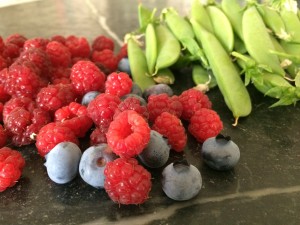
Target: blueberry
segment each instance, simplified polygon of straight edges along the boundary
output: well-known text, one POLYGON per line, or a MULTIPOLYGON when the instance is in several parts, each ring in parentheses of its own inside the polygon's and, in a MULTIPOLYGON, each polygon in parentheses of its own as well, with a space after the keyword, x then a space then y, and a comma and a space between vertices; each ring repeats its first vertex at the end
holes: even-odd
POLYGON ((118 70, 122 72, 126 72, 127 74, 131 75, 131 72, 129 63, 129 59, 126 57, 124 58, 123 58, 119 61, 118 66, 118 70))
POLYGON ((168 197, 174 200, 183 201, 191 199, 197 195, 201 189, 202 185, 202 177, 200 171, 194 166, 190 164, 185 160, 181 160, 170 164, 166 167, 164 169, 162 173, 162 186, 163 190, 168 197))
POLYGON ((106 166, 106 163, 112 161, 118 157, 115 154, 110 151, 108 151, 108 147, 107 144, 103 143, 98 145, 89 147, 89 148, 84 151, 80 161, 79 168, 79 173, 82 179, 88 184, 96 188, 101 189, 99 188, 104 188, 104 181, 105 177, 104 174, 104 170, 106 166))
POLYGON ((152 168, 158 168, 164 166, 168 159, 169 159, 170 147, 167 143, 167 140, 163 138, 161 134, 154 130, 151 130, 150 135, 150 140, 148 144, 144 150, 138 156, 138 157, 145 166, 152 168))
POLYGON ((201 152, 204 162, 210 167, 217 170, 227 170, 231 169, 238 163, 240 156, 240 152, 239 147, 229 138, 231 137, 226 137, 220 134, 218 136, 209 138, 203 143, 201 152))
POLYGON ((82 154, 80 148, 75 144, 71 142, 62 142, 58 144, 45 156, 46 160, 45 164, 49 178, 56 183, 60 184, 64 184, 69 182, 75 178, 78 172, 78 168, 80 160, 82 154))
POLYGON ((170 96, 174 95, 173 94, 173 91, 169 85, 165 84, 154 84, 156 85, 151 85, 151 86, 144 90, 143 95, 143 97, 147 100, 150 95, 154 94, 158 94, 165 93, 170 96))
POLYGON ((133 83, 131 90, 131 94, 133 94, 138 95, 142 97, 143 93, 142 89, 139 87, 139 85, 134 82, 133 83))
POLYGON ((89 92, 88 92, 84 95, 82 99, 81 104, 86 106, 95 98, 101 93, 97 91, 91 91, 89 92))

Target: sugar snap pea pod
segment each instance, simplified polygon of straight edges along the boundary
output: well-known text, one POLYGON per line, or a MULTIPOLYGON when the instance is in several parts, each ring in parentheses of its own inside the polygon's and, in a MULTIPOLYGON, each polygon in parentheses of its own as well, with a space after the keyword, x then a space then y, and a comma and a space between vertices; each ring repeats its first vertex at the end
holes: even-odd
POLYGON ((243 54, 247 52, 247 50, 243 41, 236 35, 235 34, 234 43, 234 50, 243 54))
POLYGON ((175 77, 172 71, 168 68, 163 68, 165 69, 158 70, 156 74, 153 78, 156 83, 161 83, 170 85, 174 83, 175 81, 175 77))
POLYGON ((221 6, 223 11, 226 15, 231 23, 232 26, 234 31, 238 36, 242 41, 243 39, 242 26, 242 22, 243 12, 244 10, 242 6, 241 5, 241 1, 235 0, 222 0, 221 2, 221 6))
POLYGON ((133 37, 129 37, 127 41, 128 55, 132 78, 135 83, 143 90, 144 90, 150 86, 155 84, 155 82, 152 77, 145 75, 149 73, 146 59, 145 55, 143 51, 139 46, 136 41, 133 37))
POLYGON ((234 42, 234 35, 233 30, 231 24, 229 20, 222 10, 216 6, 212 5, 206 8, 212 23, 213 27, 214 33, 219 40, 227 51, 227 52, 231 52, 233 50, 234 42))
POLYGON ((147 26, 145 33, 145 43, 146 41, 145 48, 145 53, 148 67, 149 75, 155 74, 154 73, 157 57, 157 40, 155 31, 154 26, 151 22, 147 26))
POLYGON ((155 7, 151 12, 151 10, 145 7, 140 3, 138 6, 138 19, 140 28, 140 32, 143 33, 145 31, 148 24, 154 21, 155 14, 157 10, 155 7))
POLYGON ((218 40, 214 35, 207 31, 199 24, 195 20, 191 19, 191 23, 195 32, 196 38, 202 42, 203 48, 208 60, 210 66, 216 79, 219 88, 224 98, 226 104, 231 111, 235 119, 235 123, 232 125, 236 126, 238 122, 239 117, 247 116, 251 113, 252 107, 251 100, 248 92, 237 70, 230 57, 224 48, 218 40))
POLYGON ((283 21, 285 25, 286 29, 286 30, 290 35, 291 33, 291 42, 300 43, 300 28, 299 30, 300 24, 300 20, 297 15, 298 14, 286 8, 282 8, 280 11, 280 14, 283 21))
POLYGON ((252 7, 247 8, 243 15, 243 21, 242 19, 244 41, 246 48, 248 52, 254 60, 256 60, 258 64, 268 65, 274 73, 284 76, 285 74, 284 70, 281 67, 279 59, 276 55, 270 53, 271 50, 275 50, 265 25, 262 19, 255 6, 250 6, 252 7))
POLYGON ((278 38, 286 41, 290 41, 291 40, 291 36, 286 30, 285 24, 283 20, 278 11, 275 10, 275 9, 264 4, 261 4, 257 6, 257 8, 263 20, 266 25, 278 38))
POLYGON ((190 17, 194 19, 206 29, 211 32, 213 32, 213 27, 208 14, 206 10, 204 5, 198 0, 193 0, 191 7, 190 17))
POLYGON ((166 26, 162 24, 157 24, 159 25, 155 26, 155 30, 157 41, 157 56, 154 75, 155 74, 156 74, 158 70, 169 67, 175 63, 178 59, 180 56, 181 51, 181 47, 179 42, 170 30, 166 26))
POLYGON ((204 68, 200 65, 194 65, 192 71, 192 78, 196 86, 195 88, 204 92, 210 91, 208 90, 217 86, 217 83, 215 78, 212 72, 204 68))

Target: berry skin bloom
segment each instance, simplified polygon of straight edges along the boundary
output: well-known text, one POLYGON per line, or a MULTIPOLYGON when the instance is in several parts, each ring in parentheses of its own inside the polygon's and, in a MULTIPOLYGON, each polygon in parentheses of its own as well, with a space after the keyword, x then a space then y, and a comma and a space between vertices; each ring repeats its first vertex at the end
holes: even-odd
POLYGON ((5 190, 9 187, 13 187, 20 178, 22 173, 22 171, 25 165, 25 160, 21 154, 21 153, 17 151, 7 147, 4 147, 0 149, 0 192, 6 191, 5 190))
POLYGON ((193 88, 192 88, 182 92, 179 96, 179 101, 182 103, 183 109, 182 113, 181 118, 185 120, 189 120, 194 113, 196 111, 201 108, 206 108, 211 109, 212 105, 207 95, 206 95, 202 92, 193 88))
POLYGON ((107 134, 106 133, 107 138, 107 142, 113 152, 121 157, 128 157, 126 158, 137 156, 146 146, 150 140, 150 127, 146 121, 141 115, 136 112, 132 110, 128 110, 121 113, 110 123, 107 134))
POLYGON ((106 77, 104 73, 92 62, 88 61, 79 61, 73 65, 71 73, 70 78, 75 89, 78 94, 82 96, 88 92, 91 91, 100 91, 104 89, 104 85, 106 77))
POLYGON ((105 92, 111 94, 121 97, 125 95, 130 93, 133 84, 132 81, 127 73, 122 72, 116 73, 118 72, 113 72, 107 76, 107 79, 105 83, 105 92))
POLYGON ((187 136, 185 130, 185 129, 182 124, 180 119, 174 115, 168 112, 162 112, 155 120, 152 129, 155 130, 168 139, 168 142, 172 149, 178 152, 182 152, 187 142, 187 136))
POLYGON ((105 93, 101 93, 94 99, 90 102, 87 108, 88 114, 88 115, 98 127, 107 128, 113 119, 114 113, 118 106, 121 101, 120 98, 114 95, 109 94, 105 93))
POLYGON ((36 137, 36 142, 35 144, 37 148, 39 154, 43 157, 49 152, 59 143, 69 141, 67 142, 72 142, 78 145, 79 143, 78 139, 74 133, 71 129, 67 127, 54 122, 51 122, 41 128, 39 132, 36 137))
POLYGON ((93 52, 91 57, 93 62, 100 64, 110 71, 111 72, 116 71, 118 66, 118 58, 115 56, 113 51, 109 49, 105 49, 101 51, 95 51, 93 52))
POLYGON ((109 49, 113 51, 114 49, 114 44, 113 40, 103 35, 99 35, 101 36, 96 37, 93 42, 92 45, 92 50, 97 51, 101 51, 105 49, 109 49))
POLYGON ((108 162, 104 171, 105 179, 104 187, 111 200, 119 204, 126 204, 124 205, 133 204, 141 204, 145 202, 149 197, 149 193, 152 185, 151 180, 151 175, 145 168, 138 164, 137 160, 133 158, 119 158, 113 161, 108 162))
POLYGON ((69 50, 66 46, 59 42, 55 41, 51 41, 47 44, 46 48, 46 52, 48 55, 52 66, 56 67, 60 66, 64 67, 68 67, 71 63, 71 54, 69 50))
POLYGON ((154 121, 162 112, 168 112, 178 117, 178 118, 181 116, 182 112, 182 105, 180 101, 179 100, 178 96, 173 95, 175 96, 170 97, 165 93, 161 93, 163 94, 151 95, 149 96, 147 106, 149 114, 149 119, 150 121, 154 121))
POLYGON ((207 139, 211 137, 217 136, 223 128, 223 124, 219 116, 215 111, 210 109, 203 108, 198 110, 197 110, 191 118, 190 121, 188 128, 189 131, 197 140, 198 141, 202 143, 207 139))

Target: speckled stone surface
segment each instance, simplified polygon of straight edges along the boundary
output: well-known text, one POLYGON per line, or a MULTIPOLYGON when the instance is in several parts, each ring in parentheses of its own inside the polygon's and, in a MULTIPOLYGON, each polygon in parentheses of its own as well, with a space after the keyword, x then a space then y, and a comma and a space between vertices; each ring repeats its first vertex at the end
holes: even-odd
MULTIPOLYGON (((253 112, 248 118, 241 118, 238 127, 232 127, 233 119, 231 113, 226 107, 220 92, 216 89, 208 93, 214 108, 220 115, 224 123, 223 134, 230 135, 239 146, 241 151, 241 160, 234 170, 223 172, 217 172, 210 169, 203 164, 200 155, 201 146, 190 136, 183 155, 173 153, 169 161, 186 156, 188 161, 199 169, 202 175, 203 183, 202 189, 197 197, 189 201, 181 202, 176 202, 168 198, 163 192, 160 185, 161 173, 162 169, 152 169, 153 181, 153 187, 150 194, 150 198, 145 204, 137 206, 120 206, 109 199, 104 190, 97 190, 87 185, 79 176, 69 184, 63 185, 58 185, 50 181, 46 173, 43 159, 38 155, 34 146, 28 146, 20 149, 26 160, 27 164, 22 177, 16 186, 0 194, 0 224, 11 225, 24 224, 28 225, 53 224, 87 224, 158 225, 167 224, 182 225, 215 224, 226 225, 243 224, 296 225, 300 224, 300 109, 299 105, 286 107, 268 108, 274 101, 265 97, 250 87, 249 88, 253 102, 253 112)), ((114 38, 115 42, 121 44, 124 34, 137 28, 137 1, 119 0, 43 0, 24 4, 0 8, 0 34, 3 38, 14 33, 19 33, 29 38, 36 37, 50 37, 57 34, 66 35, 75 35, 87 37, 89 41, 101 34, 107 35, 114 38)), ((175 7, 181 13, 186 14, 189 9, 189 1, 173 0, 154 0, 152 1, 142 1, 145 5, 161 9, 167 5, 175 7)), ((177 75, 174 91, 178 93, 193 85, 189 72, 182 72, 177 75)))

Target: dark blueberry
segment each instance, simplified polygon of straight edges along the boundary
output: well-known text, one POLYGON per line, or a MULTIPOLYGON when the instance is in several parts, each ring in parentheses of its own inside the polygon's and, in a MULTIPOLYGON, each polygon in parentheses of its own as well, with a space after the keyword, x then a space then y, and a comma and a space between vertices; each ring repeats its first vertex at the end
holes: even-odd
POLYGON ((46 166, 48 175, 50 179, 56 183, 60 184, 64 184, 69 182, 75 178, 78 173, 78 168, 80 160, 82 153, 79 147, 75 144, 71 142, 61 142, 54 147, 45 157, 46 161, 44 165, 46 166))
POLYGON ((123 58, 119 61, 118 66, 118 70, 122 72, 126 72, 127 74, 131 75, 131 72, 129 63, 129 59, 126 57, 124 58, 123 58))
POLYGON ((169 85, 165 84, 156 84, 154 85, 153 85, 144 90, 143 95, 143 97, 147 100, 150 95, 154 94, 158 94, 165 93, 170 96, 174 95, 173 94, 173 91, 171 87, 169 85))
POLYGON ((163 166, 168 160, 169 159, 170 147, 167 143, 167 140, 163 138, 161 134, 154 130, 151 130, 150 136, 150 140, 148 144, 144 150, 138 156, 142 163, 146 166, 152 168, 158 168, 163 166))
POLYGON ((84 95, 82 99, 81 104, 86 106, 101 93, 97 91, 91 91, 89 92, 88 92, 84 95))
POLYGON ((209 138, 203 143, 201 152, 204 162, 210 167, 217 170, 228 170, 233 168, 238 162, 240 158, 240 151, 238 146, 228 137, 226 137, 222 135, 217 135, 219 136, 209 138))
POLYGON ((88 184, 96 188, 104 188, 104 178, 105 180, 104 172, 107 162, 113 161, 113 160, 117 158, 117 156, 112 152, 108 150, 108 148, 107 144, 99 144, 101 145, 92 146, 87 149, 84 151, 80 161, 79 168, 79 173, 82 179, 88 184))
POLYGON ((202 177, 200 171, 194 166, 190 164, 185 160, 172 163, 165 167, 162 173, 162 187, 165 194, 170 198, 174 200, 183 201, 191 199, 197 195, 201 189, 202 185, 202 177))
POLYGON ((131 94, 135 94, 141 96, 142 98, 143 93, 142 89, 138 86, 138 83, 137 85, 134 81, 131 89, 131 94))

